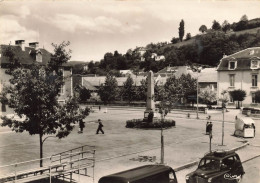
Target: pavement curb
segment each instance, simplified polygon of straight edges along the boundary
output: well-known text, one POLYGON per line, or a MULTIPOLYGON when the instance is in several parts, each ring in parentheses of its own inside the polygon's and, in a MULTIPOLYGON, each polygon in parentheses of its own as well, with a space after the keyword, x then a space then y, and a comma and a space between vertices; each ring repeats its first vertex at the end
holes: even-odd
MULTIPOLYGON (((193 161, 195 162, 191 162, 183 165, 173 169, 175 170, 173 171, 177 172, 193 166, 199 163, 199 161, 193 161)), ((245 147, 250 144, 249 143, 249 142, 246 143, 238 147, 237 147, 229 150, 233 150, 235 151, 245 147)), ((246 160, 242 162, 250 161, 252 159, 259 157, 260 155, 255 156, 257 157, 253 157, 247 160, 246 160)))

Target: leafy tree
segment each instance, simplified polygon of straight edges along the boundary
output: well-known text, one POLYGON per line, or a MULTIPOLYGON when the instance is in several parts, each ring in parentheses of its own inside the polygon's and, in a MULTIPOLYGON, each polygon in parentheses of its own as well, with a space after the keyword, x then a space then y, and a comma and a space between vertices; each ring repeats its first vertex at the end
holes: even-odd
POLYGON ((223 90, 221 93, 221 95, 219 99, 222 103, 222 107, 225 108, 227 103, 229 100, 228 91, 227 90, 223 90))
POLYGON ((121 91, 121 94, 124 100, 126 100, 130 103, 132 102, 135 97, 135 89, 136 87, 134 86, 134 82, 131 76, 130 75, 126 78, 128 79, 123 83, 123 87, 121 91))
POLYGON ((160 115, 161 113, 161 118, 164 119, 167 114, 170 110, 171 106, 168 103, 167 95, 168 97, 168 95, 166 91, 165 90, 164 86, 158 86, 158 83, 156 83, 157 87, 155 87, 155 97, 156 101, 159 101, 159 107, 158 105, 159 111, 160 115))
POLYGON ((90 90, 89 90, 84 87, 82 87, 81 89, 80 87, 79 94, 79 98, 80 102, 85 102, 91 97, 91 93, 90 90))
POLYGON ((179 42, 181 40, 178 38, 173 37, 171 41, 174 45, 175 44, 179 42))
POLYGON ((100 97, 101 100, 106 104, 110 102, 115 100, 118 93, 118 86, 117 81, 114 76, 112 76, 108 74, 106 77, 105 83, 103 84, 101 84, 100 89, 99 87, 98 93, 100 97))
POLYGON ((222 29, 225 33, 231 29, 231 25, 229 24, 227 20, 225 20, 222 25, 222 29))
POLYGON ((215 30, 221 30, 221 25, 219 23, 219 21, 218 23, 215 19, 213 22, 212 29, 215 30))
POLYGON ((68 62, 70 60, 71 56, 72 55, 70 55, 72 51, 71 50, 67 51, 66 48, 66 47, 70 45, 70 41, 66 42, 63 41, 62 43, 58 45, 53 43, 52 44, 53 48, 54 46, 54 54, 51 55, 51 58, 48 64, 50 69, 50 71, 56 71, 57 74, 61 65, 68 62))
POLYGON ((207 31, 207 29, 206 25, 201 25, 199 29, 199 31, 203 33, 207 31))
POLYGON ((142 101, 146 101, 147 97, 147 92, 148 80, 147 78, 142 80, 141 81, 140 83, 142 84, 137 88, 136 92, 136 95, 137 99, 142 101))
POLYGON ((186 36, 186 40, 192 39, 191 38, 191 33, 187 33, 186 36))
POLYGON ((184 23, 183 19, 182 19, 179 26, 179 38, 181 42, 183 41, 184 33, 185 33, 184 28, 184 23))
POLYGON ((168 80, 166 81, 165 85, 164 85, 168 100, 172 103, 174 103, 181 100, 182 99, 186 98, 187 95, 192 92, 196 91, 196 79, 192 78, 190 74, 184 75, 186 74, 182 74, 179 78, 176 78, 174 75, 166 79, 168 80))
POLYGON ((207 107, 210 108, 211 108, 212 103, 216 101, 217 100, 216 93, 216 92, 212 90, 208 87, 207 88, 202 90, 201 92, 200 90, 199 97, 202 101, 203 103, 207 104, 207 107))
MULTIPOLYGON (((30 135, 39 135, 40 149, 40 158, 43 159, 43 143, 47 137, 44 136, 53 134, 59 138, 63 138, 69 135, 74 128, 74 124, 85 118, 89 114, 89 110, 79 110, 77 99, 73 98, 69 98, 67 102, 63 105, 60 105, 57 100, 59 95, 59 89, 64 83, 64 78, 51 72, 53 65, 47 65, 51 67, 46 67, 38 65, 32 65, 28 68, 18 68, 11 73, 10 86, 5 86, 0 96, 1 100, 3 99, 7 101, 9 107, 13 108, 15 112, 22 120, 19 120, 5 116, 1 117, 4 122, 0 125, 10 127, 13 131, 21 133, 25 131, 28 131, 30 135), (25 119, 21 118, 25 116, 25 119)), ((59 52, 61 54, 55 53, 53 56, 52 60, 59 60, 59 66, 65 62, 66 58, 62 59, 58 56, 65 54, 55 49, 55 52, 59 52)), ((39 164, 42 168, 42 159, 39 164)), ((58 46, 64 48, 63 44, 58 46)))
POLYGON ((246 96, 246 92, 244 90, 238 89, 239 90, 234 90, 229 92, 234 101, 238 101, 238 105, 237 108, 240 108, 240 101, 243 101, 244 100, 246 96))
POLYGON ((248 21, 248 19, 247 15, 243 15, 240 19, 240 21, 248 21))

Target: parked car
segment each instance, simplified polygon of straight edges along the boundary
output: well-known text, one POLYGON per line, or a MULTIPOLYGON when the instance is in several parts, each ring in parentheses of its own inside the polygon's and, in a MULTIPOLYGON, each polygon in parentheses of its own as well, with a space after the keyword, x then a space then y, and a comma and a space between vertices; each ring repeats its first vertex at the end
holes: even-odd
POLYGON ((147 165, 143 166, 128 170, 117 173, 110 175, 105 176, 101 178, 100 178, 98 183, 177 183, 177 179, 174 171, 171 167, 163 165, 147 165))
POLYGON ((235 136, 246 137, 254 137, 255 135, 255 123, 253 119, 249 117, 241 116, 237 117, 236 118, 235 125, 235 129, 234 134, 235 136))
POLYGON ((240 182, 244 173, 245 173, 241 162, 238 154, 234 151, 215 151, 213 152, 207 153, 200 161, 198 167, 195 171, 190 173, 186 175, 186 183, 223 183, 240 182))

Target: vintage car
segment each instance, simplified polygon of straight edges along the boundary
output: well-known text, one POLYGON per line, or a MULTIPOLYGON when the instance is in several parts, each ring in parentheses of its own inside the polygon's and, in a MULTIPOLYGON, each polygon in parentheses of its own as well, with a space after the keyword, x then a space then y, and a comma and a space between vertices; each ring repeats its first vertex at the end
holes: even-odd
POLYGON ((215 151, 213 152, 207 153, 200 161, 198 167, 195 171, 190 173, 186 175, 186 183, 223 183, 240 182, 245 172, 244 171, 242 164, 238 155, 235 151, 215 151))
POLYGON ((178 183, 177 180, 174 170, 171 167, 163 165, 145 165, 139 167, 128 170, 110 175, 105 176, 99 179, 98 183, 178 183))

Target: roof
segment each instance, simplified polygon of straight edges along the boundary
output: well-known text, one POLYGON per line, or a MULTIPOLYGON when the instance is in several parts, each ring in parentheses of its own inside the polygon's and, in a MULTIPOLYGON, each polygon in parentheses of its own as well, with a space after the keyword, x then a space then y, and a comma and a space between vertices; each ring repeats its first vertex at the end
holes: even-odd
POLYGON ((253 119, 249 117, 244 116, 240 116, 237 118, 241 120, 239 121, 241 121, 245 124, 252 124, 253 123, 254 124, 255 123, 253 119))
POLYGON ((83 86, 87 89, 91 91, 97 91, 98 89, 89 82, 85 80, 83 80, 83 86))
POLYGON ((169 172, 173 169, 168 166, 162 165, 146 165, 144 166, 143 166, 120 172, 110 175, 102 177, 99 181, 99 183, 104 183, 108 181, 109 180, 115 179, 119 181, 127 182, 131 182, 137 180, 153 175, 164 172, 169 172))
MULTIPOLYGON (((248 48, 244 50, 238 52, 228 56, 226 56, 220 60, 219 67, 218 65, 217 71, 221 71, 230 70, 228 69, 229 63, 229 61, 237 61, 237 68, 236 66, 235 70, 251 70, 251 60, 255 59, 260 60, 260 47, 255 47, 251 48, 248 48)), ((258 69, 260 69, 259 67, 258 69)))
POLYGON ((197 73, 193 72, 189 66, 177 66, 173 67, 166 67, 163 69, 157 72, 157 74, 161 74, 159 75, 166 74, 168 77, 169 73, 171 75, 175 75, 176 78, 178 78, 183 74, 190 74, 192 77, 196 77, 197 75, 197 73))
MULTIPOLYGON (((83 77, 83 85, 85 84, 85 80, 86 81, 91 85, 95 87, 99 87, 100 85, 105 83, 106 77, 104 76, 96 76, 94 77, 83 77)), ((146 77, 144 76, 139 76, 135 77, 132 77, 133 80, 135 85, 138 86, 142 85, 141 84, 141 82, 144 78, 145 81, 146 77)), ((119 86, 123 86, 127 79, 127 77, 116 77, 116 78, 118 85, 119 86)))
MULTIPOLYGON (((33 59, 33 55, 34 56, 36 52, 35 48, 29 47, 25 47, 25 50, 23 51, 20 46, 12 45, 10 45, 11 46, 15 54, 15 56, 19 58, 19 62, 24 65, 28 65, 36 62, 34 57, 33 59)), ((42 64, 45 65, 48 63, 51 57, 51 53, 44 49, 39 48, 37 51, 40 51, 42 54, 42 64)), ((8 64, 9 62, 9 58, 2 55, 0 60, 1 64, 8 64)), ((0 44, 1 48, 1 52, 9 46, 9 45, 1 45, 0 44)))
POLYGON ((203 157, 206 158, 214 158, 221 159, 227 156, 233 155, 236 154, 234 150, 232 150, 226 151, 222 150, 220 151, 215 151, 208 153, 203 157))
MULTIPOLYGON (((24 52, 21 47, 17 45, 0 45, 0 50, 1 54, 0 61, 0 65, 9 64, 9 60, 8 57, 3 56, 2 53, 7 47, 11 46, 15 54, 15 56, 19 58, 19 62, 23 65, 29 65, 34 63, 38 63, 43 65, 47 65, 50 60, 51 56, 51 53, 48 51, 42 48, 34 49, 36 48, 30 47, 25 47, 25 48, 24 52), (35 58, 36 52, 41 52, 42 56, 42 62, 36 62, 35 58)), ((67 64, 63 64, 63 66, 69 66, 69 64, 65 63, 67 64)))
POLYGON ((206 68, 202 70, 201 71, 198 78, 198 82, 201 83, 217 83, 217 72, 216 68, 206 68))

